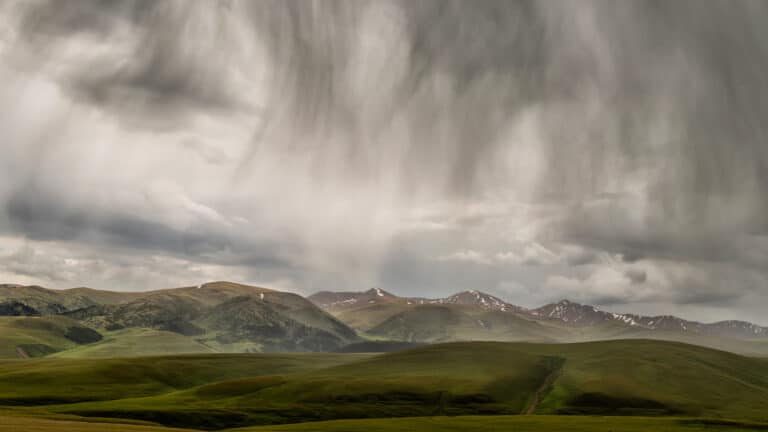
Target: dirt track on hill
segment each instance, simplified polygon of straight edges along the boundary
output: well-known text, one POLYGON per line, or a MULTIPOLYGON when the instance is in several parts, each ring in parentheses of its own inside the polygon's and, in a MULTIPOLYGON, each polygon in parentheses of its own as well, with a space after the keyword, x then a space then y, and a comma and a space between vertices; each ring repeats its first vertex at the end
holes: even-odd
POLYGON ((530 415, 534 413, 538 406, 552 387, 554 383, 561 374, 564 359, 558 359, 558 364, 554 366, 550 373, 545 378, 535 392, 531 401, 527 407, 522 412, 522 414, 530 415))

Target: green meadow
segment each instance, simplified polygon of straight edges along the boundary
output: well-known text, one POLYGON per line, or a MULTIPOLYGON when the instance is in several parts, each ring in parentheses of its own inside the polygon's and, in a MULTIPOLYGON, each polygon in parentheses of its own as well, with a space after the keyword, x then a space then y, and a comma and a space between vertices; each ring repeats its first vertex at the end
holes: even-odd
POLYGON ((200 354, 122 358, 43 358, 0 361, 0 405, 7 415, 3 421, 30 422, 29 430, 51 430, 66 421, 138 423, 124 427, 160 426, 200 430, 221 430, 243 427, 259 430, 391 431, 395 430, 547 430, 756 430, 768 421, 768 361, 681 343, 646 340, 630 340, 567 344, 472 342, 426 346, 387 354, 200 354))

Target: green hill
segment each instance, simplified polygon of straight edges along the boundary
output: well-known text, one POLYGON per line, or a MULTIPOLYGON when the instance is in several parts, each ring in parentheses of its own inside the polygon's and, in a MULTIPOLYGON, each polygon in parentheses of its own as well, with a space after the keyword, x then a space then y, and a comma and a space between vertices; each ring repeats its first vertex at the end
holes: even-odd
POLYGON ((133 357, 159 355, 202 353, 212 353, 217 351, 191 338, 171 332, 150 329, 132 328, 103 333, 104 339, 96 343, 74 347, 51 355, 50 357, 69 358, 97 358, 120 357, 133 357))
POLYGON ((127 358, 85 359, 49 358, 18 360, 0 360, 0 406, 30 406, 100 400, 122 400, 133 397, 165 394, 218 381, 260 376, 290 374, 333 366, 367 357, 360 354, 298 353, 294 354, 205 354, 127 358))
POLYGON ((103 338, 100 334, 89 328, 82 325, 76 321, 63 316, 50 316, 48 317, 0 317, 0 358, 37 357, 51 354, 55 352, 79 347, 83 344, 93 343, 103 338))
POLYGON ((360 331, 367 331, 377 326, 391 317, 413 308, 409 305, 405 305, 396 303, 375 303, 352 309, 341 310, 333 312, 334 316, 351 327, 360 331))
POLYGON ((744 357, 729 353, 680 343, 646 340, 622 340, 572 344, 546 344, 481 342, 449 343, 378 355, 344 354, 298 354, 208 355, 92 360, 48 359, 0 362, 0 399, 4 405, 24 405, 44 413, 149 421, 175 427, 218 429, 241 426, 352 418, 459 415, 566 414, 700 417, 768 421, 768 360, 744 357))
POLYGON ((468 340, 524 341, 554 342, 560 333, 551 326, 523 318, 511 313, 494 310, 487 310, 461 305, 426 304, 414 306, 394 315, 369 330, 368 334, 376 337, 413 342, 442 342, 468 340))
POLYGON ((651 332, 638 329, 632 329, 628 330, 608 332, 592 336, 593 340, 599 338, 604 340, 611 339, 649 339, 673 341, 696 345, 737 353, 743 355, 758 357, 768 357, 768 341, 759 339, 747 339, 726 337, 722 337, 707 335, 696 335, 682 334, 674 332, 651 332))
POLYGON ((27 311, 26 315, 55 314, 71 310, 87 307, 96 304, 93 300, 77 291, 69 292, 64 291, 50 290, 37 286, 28 286, 0 284, 0 304, 22 303, 32 310, 27 311))

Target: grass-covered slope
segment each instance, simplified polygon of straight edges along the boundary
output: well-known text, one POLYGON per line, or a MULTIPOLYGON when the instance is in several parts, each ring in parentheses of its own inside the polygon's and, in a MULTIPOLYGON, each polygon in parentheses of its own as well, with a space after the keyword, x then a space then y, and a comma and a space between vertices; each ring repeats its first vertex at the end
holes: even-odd
MULTIPOLYGON (((722 416, 768 419, 768 362, 720 351, 678 343, 646 340, 627 340, 573 344, 477 343, 456 343, 433 346, 379 356, 339 368, 323 371, 318 381, 328 377, 348 377, 349 381, 339 388, 327 383, 321 392, 327 401, 342 395, 353 400, 358 395, 362 401, 374 389, 390 390, 394 381, 423 396, 444 391, 436 406, 445 413, 457 413, 465 409, 463 402, 470 401, 466 406, 493 411, 521 412, 536 403, 531 412, 543 413, 627 414, 722 416), (367 385, 355 387, 348 382, 356 380, 367 385)), ((302 393, 319 384, 313 381, 302 393)), ((276 395, 279 388, 270 390, 276 395)))
POLYGON ((444 342, 462 340, 535 341, 556 341, 560 331, 553 327, 521 317, 513 313, 494 310, 485 310, 469 306, 446 304, 426 304, 413 306, 392 316, 369 330, 368 334, 376 337, 413 342, 444 342))
POLYGON ((208 354, 130 358, 90 359, 74 359, 52 358, 17 360, 0 360, 0 405, 15 406, 32 406, 100 400, 121 400, 134 397, 164 394, 220 381, 259 376, 291 374, 329 367, 364 358, 366 355, 354 354, 301 353, 297 354, 208 354))
POLYGON ((639 329, 630 329, 602 335, 602 340, 613 339, 635 339, 640 338, 673 341, 696 345, 737 353, 743 355, 757 357, 768 357, 768 340, 760 339, 748 339, 707 335, 698 335, 682 334, 678 332, 662 331, 651 332, 639 329))
POLYGON ((131 328, 104 333, 102 340, 92 344, 78 346, 50 355, 50 357, 67 358, 98 358, 121 357, 134 357, 160 355, 187 354, 200 353, 211 353, 215 352, 212 348, 191 338, 176 333, 151 329, 131 328))
POLYGON ((356 330, 365 332, 375 327, 385 321, 389 318, 412 308, 412 306, 395 303, 376 303, 361 306, 356 308, 345 309, 332 312, 338 319, 356 330))
POLYGON ((0 358, 38 357, 96 342, 101 339, 101 335, 93 330, 82 325, 76 321, 62 316, 49 316, 47 317, 0 317, 0 358))
POLYGON ((36 286, 24 286, 18 285, 0 284, 0 305, 14 303, 21 303, 30 308, 25 315, 55 314, 70 310, 86 307, 96 304, 93 300, 83 295, 78 291, 71 292, 51 290, 36 286))
POLYGON ((539 346, 537 351, 545 355, 561 355, 565 360, 563 368, 547 394, 535 410, 540 413, 597 414, 679 414, 699 416, 717 416, 768 419, 768 362, 762 359, 749 358, 717 350, 679 343, 648 340, 621 340, 617 341, 584 343, 580 344, 539 346))
POLYGON ((97 360, 44 359, 0 362, 0 399, 7 405, 39 406, 40 411, 64 414, 149 421, 176 427, 216 429, 240 426, 352 418, 455 415, 566 414, 715 417, 768 421, 768 361, 679 343, 645 340, 616 341, 572 344, 543 344, 484 342, 449 343, 378 355, 340 354, 209 355, 97 360))

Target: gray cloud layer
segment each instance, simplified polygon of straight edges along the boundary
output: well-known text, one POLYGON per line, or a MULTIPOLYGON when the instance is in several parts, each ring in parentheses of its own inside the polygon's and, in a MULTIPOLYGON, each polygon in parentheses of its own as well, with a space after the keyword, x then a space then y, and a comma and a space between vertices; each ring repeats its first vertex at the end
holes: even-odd
POLYGON ((221 2, 217 1, 6 1, 2 6, 0 124, 6 135, 0 147, 0 199, 5 208, 0 267, 5 277, 36 277, 23 260, 67 268, 53 277, 37 276, 40 281, 64 285, 91 283, 137 290, 151 284, 191 282, 196 277, 240 278, 299 289, 356 289, 380 283, 395 291, 423 295, 473 287, 495 292, 527 306, 563 296, 615 306, 645 304, 651 310, 680 311, 702 317, 759 317, 768 303, 768 151, 765 121, 768 117, 768 8, 763 1, 441 1, 221 2), (144 261, 156 256, 168 269, 144 261))

